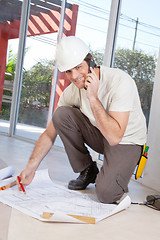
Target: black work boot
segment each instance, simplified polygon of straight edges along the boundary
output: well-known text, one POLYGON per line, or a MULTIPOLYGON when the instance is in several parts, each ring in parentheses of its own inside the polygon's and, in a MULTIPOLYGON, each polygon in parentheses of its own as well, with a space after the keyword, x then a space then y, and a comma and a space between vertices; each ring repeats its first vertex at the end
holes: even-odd
POLYGON ((75 180, 71 180, 68 185, 68 188, 72 190, 83 190, 91 183, 95 183, 95 180, 97 175, 99 171, 98 167, 97 166, 96 162, 92 162, 87 168, 80 173, 79 177, 75 180))

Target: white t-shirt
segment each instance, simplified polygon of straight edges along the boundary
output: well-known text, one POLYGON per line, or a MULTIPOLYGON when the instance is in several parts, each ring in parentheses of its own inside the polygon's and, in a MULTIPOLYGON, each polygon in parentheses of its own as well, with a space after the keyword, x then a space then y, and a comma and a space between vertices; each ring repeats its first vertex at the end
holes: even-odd
MULTIPOLYGON (((109 68, 101 65, 100 70, 100 84, 98 92, 98 97, 106 111, 106 112, 113 111, 121 112, 130 111, 129 121, 124 135, 120 143, 121 144, 135 144, 142 145, 146 143, 146 131, 147 133, 146 124, 146 120, 142 111, 138 93, 136 85, 133 79, 126 73, 119 69, 109 68)), ((98 128, 93 114, 90 105, 89 101, 87 98, 85 89, 78 89, 72 82, 64 91, 61 96, 59 100, 58 106, 75 106, 79 107, 82 113, 87 116, 92 124, 98 128)))

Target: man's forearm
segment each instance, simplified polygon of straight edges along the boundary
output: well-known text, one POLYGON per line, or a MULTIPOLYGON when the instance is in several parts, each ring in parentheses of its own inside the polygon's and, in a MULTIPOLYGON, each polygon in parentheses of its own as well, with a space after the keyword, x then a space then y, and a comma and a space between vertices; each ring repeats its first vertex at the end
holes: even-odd
POLYGON ((121 131, 121 127, 118 121, 111 116, 112 115, 107 114, 103 106, 99 100, 100 99, 95 99, 91 101, 90 102, 91 108, 97 124, 99 129, 103 135, 109 143, 111 145, 115 145, 119 143, 121 139, 122 135, 121 131))
POLYGON ((27 168, 34 170, 36 170, 38 167, 40 163, 49 151, 51 148, 54 142, 57 135, 57 134, 52 122, 50 122, 49 126, 47 128, 42 135, 41 135, 36 143, 36 144, 29 160, 28 165, 27 163, 27 168))

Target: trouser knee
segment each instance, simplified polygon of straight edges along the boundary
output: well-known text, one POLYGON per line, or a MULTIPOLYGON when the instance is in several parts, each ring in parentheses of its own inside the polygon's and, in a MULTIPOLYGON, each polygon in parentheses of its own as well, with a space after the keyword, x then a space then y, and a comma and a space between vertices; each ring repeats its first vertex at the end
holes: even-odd
POLYGON ((60 106, 62 107, 57 108, 53 115, 52 119, 54 126, 56 129, 60 127, 59 126, 63 124, 63 122, 66 118, 66 117, 69 107, 64 106, 60 106))
POLYGON ((124 185, 118 178, 115 180, 111 182, 113 183, 109 183, 109 181, 106 187, 105 183, 96 183, 96 192, 98 199, 100 202, 108 204, 111 203, 118 201, 122 197, 124 193, 128 191, 128 188, 126 184, 124 185))
POLYGON ((96 192, 98 200, 103 203, 108 204, 116 202, 118 200, 123 196, 124 192, 122 193, 121 194, 118 198, 116 195, 117 194, 110 190, 108 191, 101 191, 101 190, 96 188, 96 192))

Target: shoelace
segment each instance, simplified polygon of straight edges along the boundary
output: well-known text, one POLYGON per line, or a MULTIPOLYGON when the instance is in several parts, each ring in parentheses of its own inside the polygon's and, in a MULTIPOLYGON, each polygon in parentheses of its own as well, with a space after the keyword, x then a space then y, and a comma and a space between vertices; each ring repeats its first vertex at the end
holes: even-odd
POLYGON ((82 171, 77 179, 82 179, 82 177, 84 181, 86 179, 91 166, 88 167, 88 168, 82 171))

